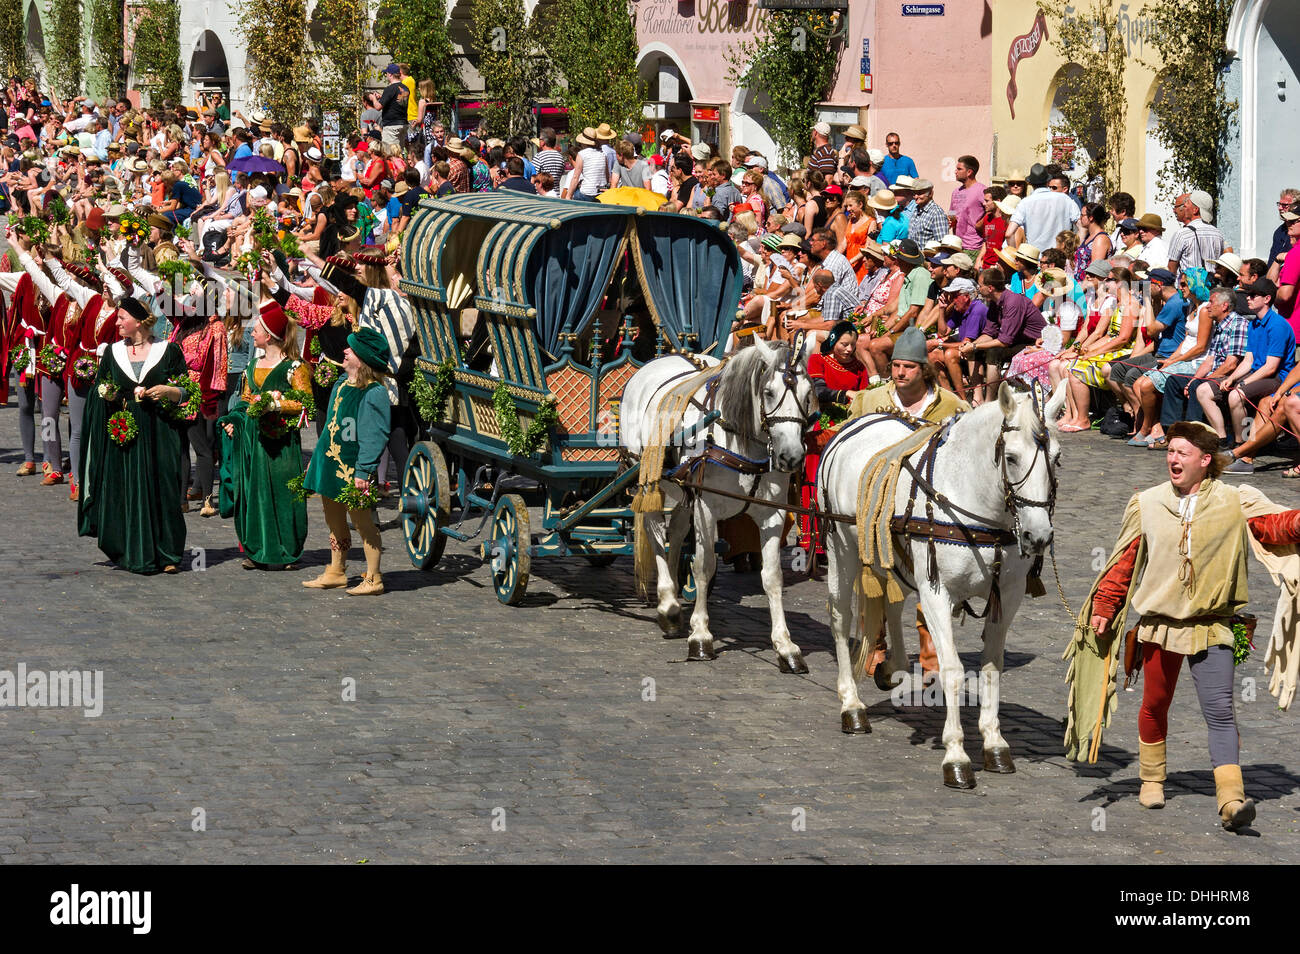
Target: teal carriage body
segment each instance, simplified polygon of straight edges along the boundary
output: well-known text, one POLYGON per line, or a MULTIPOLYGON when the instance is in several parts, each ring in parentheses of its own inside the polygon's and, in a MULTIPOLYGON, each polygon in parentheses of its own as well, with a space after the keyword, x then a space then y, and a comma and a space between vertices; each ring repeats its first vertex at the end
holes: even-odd
POLYGON ((422 348, 415 369, 436 389, 451 385, 440 418, 409 456, 403 475, 401 506, 408 555, 416 566, 429 570, 440 557, 448 537, 468 542, 486 533, 479 551, 490 564, 500 600, 515 604, 524 596, 532 556, 581 555, 599 566, 632 551, 632 515, 627 490, 636 479, 619 452, 617 418, 623 386, 646 360, 673 351, 722 356, 736 311, 741 287, 740 259, 728 235, 712 221, 627 207, 493 192, 422 200, 404 240, 402 289, 408 296, 422 348), (498 407, 516 415, 523 432, 548 402, 554 403, 557 422, 533 453, 512 455, 498 407), (541 509, 541 527, 534 533, 528 508, 541 509))

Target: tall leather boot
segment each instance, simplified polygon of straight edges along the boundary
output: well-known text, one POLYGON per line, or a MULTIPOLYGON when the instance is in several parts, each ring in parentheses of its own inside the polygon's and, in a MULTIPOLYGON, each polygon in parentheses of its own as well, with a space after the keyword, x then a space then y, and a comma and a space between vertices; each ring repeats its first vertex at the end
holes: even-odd
POLYGON ((1155 743, 1140 742, 1139 759, 1139 777, 1142 783, 1139 795, 1139 803, 1143 808, 1152 809, 1164 808, 1165 802, 1163 784, 1166 779, 1166 741, 1162 741, 1155 743))
POLYGON ((1240 765, 1234 764, 1217 766, 1214 771, 1218 809, 1223 828, 1231 832, 1250 824, 1255 818, 1256 814, 1255 802, 1245 797, 1243 780, 1240 765))
POLYGON ((302 581, 303 587, 325 589, 342 587, 347 585, 346 562, 346 557, 351 545, 350 539, 346 538, 340 542, 332 533, 330 537, 331 553, 331 562, 329 567, 320 575, 312 579, 302 581))

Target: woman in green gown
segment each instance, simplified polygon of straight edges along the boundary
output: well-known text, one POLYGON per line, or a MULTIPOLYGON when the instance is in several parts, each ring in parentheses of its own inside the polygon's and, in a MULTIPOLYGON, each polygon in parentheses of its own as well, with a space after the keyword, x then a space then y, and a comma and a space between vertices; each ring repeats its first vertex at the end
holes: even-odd
POLYGON ((288 482, 302 473, 301 439, 298 426, 304 410, 302 396, 310 394, 310 368, 299 358, 294 330, 281 306, 273 300, 261 304, 253 329, 253 344, 264 356, 246 368, 239 399, 220 421, 229 439, 229 454, 222 462, 222 484, 231 486, 236 534, 248 557, 242 563, 245 569, 289 569, 300 559, 307 534, 306 503, 288 490, 288 482))
POLYGON ((116 316, 119 340, 105 349, 85 405, 82 431, 86 444, 79 472, 78 535, 96 537, 100 550, 113 562, 134 573, 176 572, 184 554, 186 530, 176 489, 180 485, 181 429, 188 424, 178 413, 189 392, 171 381, 189 377, 184 357, 177 345, 153 339, 154 315, 138 301, 126 297, 116 316))

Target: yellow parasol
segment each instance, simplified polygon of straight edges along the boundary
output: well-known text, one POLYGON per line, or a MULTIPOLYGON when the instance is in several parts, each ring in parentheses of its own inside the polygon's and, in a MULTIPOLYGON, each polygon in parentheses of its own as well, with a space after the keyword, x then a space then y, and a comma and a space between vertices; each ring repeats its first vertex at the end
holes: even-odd
POLYGON ((649 189, 630 187, 620 187, 604 191, 597 196, 597 201, 608 204, 624 206, 637 207, 650 211, 658 211, 666 200, 663 196, 649 189))

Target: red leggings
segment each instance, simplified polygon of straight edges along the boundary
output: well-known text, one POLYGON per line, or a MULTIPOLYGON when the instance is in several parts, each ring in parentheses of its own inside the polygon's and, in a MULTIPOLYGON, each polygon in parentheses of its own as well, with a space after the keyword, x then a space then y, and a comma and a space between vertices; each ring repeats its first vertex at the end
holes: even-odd
POLYGON ((1212 765, 1237 764, 1239 757, 1239 735, 1236 727, 1233 700, 1233 655, 1231 647, 1218 645, 1190 657, 1163 649, 1153 643, 1142 643, 1144 689, 1138 720, 1140 741, 1151 744, 1165 740, 1167 733, 1167 718, 1182 662, 1187 659, 1195 682, 1199 703, 1209 731, 1209 748, 1212 765))
POLYGON ((1168 711, 1171 704, 1180 670, 1185 658, 1182 654, 1164 651, 1154 643, 1147 642, 1141 644, 1143 659, 1142 675, 1143 679, 1143 695, 1138 717, 1139 736, 1142 741, 1151 744, 1165 740, 1167 733, 1168 711))

